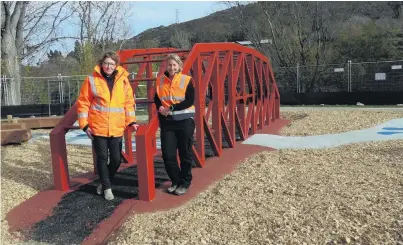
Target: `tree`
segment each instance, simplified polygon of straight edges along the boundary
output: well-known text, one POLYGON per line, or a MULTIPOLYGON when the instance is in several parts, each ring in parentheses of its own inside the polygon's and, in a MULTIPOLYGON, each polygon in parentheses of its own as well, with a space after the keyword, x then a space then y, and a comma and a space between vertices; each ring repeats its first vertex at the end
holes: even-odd
POLYGON ((14 105, 20 104, 21 100, 20 83, 21 85, 21 73, 20 66, 22 61, 30 58, 39 51, 53 43, 63 39, 70 38, 57 35, 60 24, 72 15, 72 11, 61 11, 68 2, 11 2, 3 1, 0 6, 1 8, 1 42, 2 70, 4 74, 14 79, 10 85, 11 97, 10 103, 14 105))
POLYGON ((384 23, 378 23, 373 20, 371 20, 366 23, 360 24, 346 23, 346 27, 338 39, 334 42, 335 54, 335 61, 352 60, 356 62, 376 61, 398 59, 402 57, 403 53, 401 49, 399 36, 401 35, 401 31, 396 26, 392 25, 389 26, 384 23))
MULTIPOLYGON (((320 64, 328 63, 331 59, 332 48, 331 44, 340 31, 337 23, 342 22, 349 19, 354 10, 346 11, 340 11, 344 6, 343 4, 330 2, 258 2, 254 4, 245 5, 239 2, 231 2, 239 13, 236 18, 240 29, 254 45, 258 50, 271 58, 272 63, 276 66, 296 67, 297 65, 309 68, 309 76, 305 76, 303 83, 306 91, 312 91, 313 87, 318 83, 320 76, 324 71, 320 64), (263 14, 263 20, 249 13, 256 10, 256 5, 263 14), (263 38, 272 40, 272 45, 264 47, 259 41, 263 38)), ((282 82, 295 83, 296 79, 296 70, 288 70, 293 74, 286 74, 288 79, 277 79, 282 82)))
POLYGON ((170 41, 171 46, 174 47, 181 49, 190 49, 191 47, 191 38, 189 34, 187 32, 180 30, 176 29, 173 36, 171 36, 170 41))
POLYGON ((85 65, 79 67, 82 68, 82 72, 87 72, 93 68, 95 57, 107 49, 115 49, 123 45, 115 42, 119 40, 126 40, 129 34, 126 17, 131 9, 129 4, 122 2, 81 2, 1 2, 1 40, 2 70, 4 74, 14 79, 13 83, 10 84, 10 89, 13 93, 11 104, 20 104, 21 100, 21 94, 20 90, 21 82, 21 73, 20 66, 23 62, 26 63, 32 62, 39 57, 45 56, 52 44, 66 40, 78 40, 81 46, 79 50, 75 50, 75 54, 80 62, 85 65), (66 20, 70 20, 79 26, 79 32, 68 36, 62 36, 62 25, 66 20))
POLYGON ((74 15, 77 21, 76 26, 79 31, 78 36, 80 41, 75 43, 74 55, 80 62, 80 73, 85 74, 91 71, 100 55, 107 50, 113 50, 120 49, 124 43, 129 37, 131 33, 130 29, 127 23, 127 16, 130 16, 131 7, 131 3, 119 2, 113 2, 80 1, 74 3, 71 8, 76 10, 74 15))

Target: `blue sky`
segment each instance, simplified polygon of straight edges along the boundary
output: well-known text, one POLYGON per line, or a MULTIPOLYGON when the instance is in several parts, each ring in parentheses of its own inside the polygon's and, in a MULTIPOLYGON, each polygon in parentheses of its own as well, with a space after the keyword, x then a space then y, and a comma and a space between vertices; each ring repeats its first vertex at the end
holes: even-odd
MULTIPOLYGON (((206 16, 218 11, 223 10, 227 8, 225 2, 215 1, 135 1, 129 3, 133 8, 130 12, 133 14, 127 18, 129 18, 128 22, 131 28, 131 37, 137 35, 145 30, 163 25, 164 26, 168 26, 175 23, 176 19, 176 9, 179 13, 179 22, 184 22, 206 16)), ((52 47, 52 49, 58 49, 64 54, 73 50, 74 41, 69 41, 57 44, 52 47)), ((70 22, 65 24, 64 30, 65 34, 76 32, 74 31, 75 25, 70 22)))
POLYGON ((218 11, 226 9, 226 6, 224 2, 212 1, 163 1, 144 1, 142 2, 134 2, 133 4, 135 9, 133 10, 134 14, 130 19, 132 20, 134 33, 136 35, 147 29, 160 26, 161 25, 167 26, 175 23, 176 19, 176 8, 179 12, 179 22, 183 22, 203 17, 218 11))

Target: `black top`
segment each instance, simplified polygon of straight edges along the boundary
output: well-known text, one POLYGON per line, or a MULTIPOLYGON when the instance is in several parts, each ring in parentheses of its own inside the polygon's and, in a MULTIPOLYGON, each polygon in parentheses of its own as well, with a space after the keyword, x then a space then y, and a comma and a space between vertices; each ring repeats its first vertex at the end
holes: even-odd
POLYGON ((112 96, 112 92, 114 84, 115 77, 117 73, 117 70, 115 70, 112 74, 108 76, 103 70, 101 67, 101 74, 105 79, 107 83, 110 93, 111 97, 112 96))
MULTIPOLYGON (((194 105, 195 97, 194 87, 193 83, 193 79, 191 78, 188 85, 187 85, 185 93, 185 100, 182 101, 173 105, 173 111, 178 111, 183 110, 190 107, 194 105)), ((160 99, 157 94, 158 93, 155 93, 154 100, 154 102, 156 106, 157 112, 162 103, 160 99)), ((169 115, 166 117, 158 113, 160 123, 167 121, 171 121, 169 115)), ((165 72, 164 75, 168 77, 170 75, 165 72)))

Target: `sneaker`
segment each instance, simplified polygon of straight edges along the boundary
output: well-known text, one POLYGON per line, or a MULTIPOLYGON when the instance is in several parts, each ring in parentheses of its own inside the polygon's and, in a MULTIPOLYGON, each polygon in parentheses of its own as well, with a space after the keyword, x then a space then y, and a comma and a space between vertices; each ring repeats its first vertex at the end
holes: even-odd
POLYGON ((114 198, 114 196, 112 192, 111 188, 104 190, 104 196, 106 200, 113 200, 114 198))
POLYGON ((96 191, 98 195, 102 195, 102 184, 99 184, 96 190, 96 191))
POLYGON ((172 193, 177 189, 178 185, 170 185, 172 186, 168 188, 167 191, 168 193, 172 193))
POLYGON ((184 195, 187 191, 189 189, 182 186, 179 186, 179 187, 175 189, 174 193, 177 195, 184 195))

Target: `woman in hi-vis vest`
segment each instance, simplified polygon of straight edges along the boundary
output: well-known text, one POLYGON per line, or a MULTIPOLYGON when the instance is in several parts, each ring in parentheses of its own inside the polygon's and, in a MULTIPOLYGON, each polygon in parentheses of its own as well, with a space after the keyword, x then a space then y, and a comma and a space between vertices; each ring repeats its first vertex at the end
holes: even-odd
POLYGON ((162 155, 167 173, 173 184, 166 190, 170 193, 178 195, 182 195, 186 193, 191 184, 192 178, 192 170, 193 156, 192 152, 193 136, 195 128, 194 115, 195 111, 194 102, 194 92, 193 79, 189 76, 181 73, 183 64, 180 58, 177 54, 169 54, 166 59, 167 70, 163 76, 157 78, 155 85, 156 93, 154 99, 158 113, 161 131, 160 135, 161 143, 162 155), (177 161, 177 151, 178 149, 180 161, 180 168, 177 161))
POLYGON ((125 128, 130 126, 136 131, 138 127, 135 115, 135 104, 133 92, 128 79, 129 74, 123 67, 119 66, 119 56, 113 52, 106 52, 95 67, 93 73, 84 80, 77 102, 77 110, 79 125, 85 132, 92 141, 96 156, 96 161, 97 169, 100 179, 100 185, 96 188, 99 195, 104 194, 105 199, 110 200, 114 199, 111 187, 111 183, 121 163, 122 138, 125 128), (109 165, 108 162, 108 153, 109 155, 109 165))

